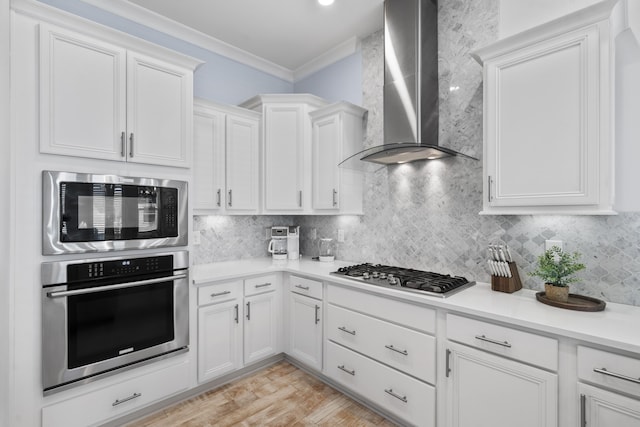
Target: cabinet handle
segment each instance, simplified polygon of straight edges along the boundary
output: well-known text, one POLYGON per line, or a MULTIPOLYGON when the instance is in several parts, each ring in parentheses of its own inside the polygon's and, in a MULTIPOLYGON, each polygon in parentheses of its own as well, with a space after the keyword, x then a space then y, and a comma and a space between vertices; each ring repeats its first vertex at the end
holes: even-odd
POLYGON ((334 188, 333 190, 333 205, 334 207, 337 206, 337 192, 334 188))
POLYGON ((300 190, 299 193, 299 207, 302 207, 302 202, 303 204, 302 199, 302 190, 300 190))
POLYGON ((480 335, 482 336, 475 336, 476 339, 487 342, 505 347, 510 348, 512 347, 512 345, 506 341, 501 341, 495 340, 488 338, 484 335, 480 335))
POLYGON ((345 365, 339 365, 338 368, 339 369, 353 376, 355 376, 355 370, 350 370, 346 368, 345 369, 345 365))
POLYGON ((261 288, 269 286, 271 286, 272 283, 268 282, 265 283, 257 285, 255 285, 255 288, 261 288))
POLYGON ((609 371, 605 368, 594 368, 593 371, 597 373, 599 373, 616 378, 627 381, 637 384, 640 384, 640 378, 637 379, 635 378, 609 371))
POLYGON ((488 196, 488 202, 490 203, 492 200, 491 188, 492 186, 492 178, 493 177, 489 176, 487 178, 487 184, 488 192, 487 190, 488 196))
POLYGON ((583 393, 580 396, 580 427, 586 427, 587 423, 586 422, 586 397, 583 393))
POLYGON ((390 388, 391 389, 385 389, 384 391, 388 394, 405 403, 409 402, 408 401, 406 397, 407 396, 401 396, 396 393, 390 388))
POLYGON ((300 289, 308 291, 310 288, 308 286, 296 285, 295 286, 295 287, 300 289))
POLYGON ((113 407, 142 396, 142 394, 140 393, 134 393, 132 395, 122 399, 116 399, 112 404, 113 407))
POLYGON ((250 302, 247 302, 246 304, 247 308, 247 312, 246 319, 249 320, 250 320, 250 302))
POLYGON ((448 378, 451 371, 450 365, 450 361, 451 351, 452 350, 446 349, 446 359, 445 376, 448 378))
POLYGON ((232 205, 232 190, 230 190, 232 189, 228 190, 228 194, 229 198, 228 205, 230 208, 232 205))
POLYGON ((132 133, 131 132, 129 140, 130 144, 129 149, 129 156, 132 157, 134 156, 134 134, 132 133))
POLYGON ((126 138, 126 134, 123 130, 123 132, 121 132, 121 157, 125 157, 125 152, 126 138))
POLYGON ((320 307, 317 305, 315 305, 315 324, 318 324, 320 320, 318 316, 319 310, 320 307))
POLYGON ((235 308, 235 319, 234 319, 237 324, 239 323, 239 306, 237 303, 234 308, 235 308))
POLYGON ((356 335, 356 331, 354 330, 352 331, 345 328, 347 327, 342 326, 337 328, 342 331, 352 335, 356 335))
POLYGON ((228 290, 226 291, 225 291, 217 293, 212 293, 210 296, 213 298, 224 295, 230 294, 232 292, 228 290))
POLYGON ((406 356, 408 356, 408 354, 407 350, 401 350, 396 348, 392 345, 385 345, 385 349, 386 348, 395 352, 402 354, 406 356))
POLYGON ((221 189, 218 189, 217 192, 217 206, 220 207, 221 205, 221 189))

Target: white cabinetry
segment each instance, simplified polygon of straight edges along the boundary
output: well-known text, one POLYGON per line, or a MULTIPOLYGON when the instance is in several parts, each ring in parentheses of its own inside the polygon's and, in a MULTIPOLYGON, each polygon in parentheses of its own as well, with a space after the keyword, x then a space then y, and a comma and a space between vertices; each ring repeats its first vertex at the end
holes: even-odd
POLYGON ((578 346, 578 391, 580 395, 580 416, 581 426, 598 427, 612 426, 621 427, 640 427, 640 363, 640 359, 624 356, 582 346, 578 346), (585 382, 594 384, 598 387, 585 384, 585 382), (623 395, 622 393, 633 396, 634 398, 623 395), (608 392, 605 388, 613 390, 608 392))
POLYGON ((362 214, 362 203, 363 173, 357 170, 337 167, 341 161, 362 150, 363 136, 363 119, 366 111, 362 108, 346 102, 339 102, 319 109, 311 113, 312 129, 312 205, 315 212, 323 211, 334 213, 338 212, 346 214, 362 214))
POLYGON ((615 118, 615 37, 624 27, 624 8, 621 3, 603 2, 597 5, 502 40, 479 50, 474 54, 484 69, 484 190, 483 213, 488 214, 613 214, 615 118))
POLYGON ((168 61, 149 56, 90 37, 42 23, 40 29, 40 151, 45 153, 181 167, 191 167, 193 71, 198 62, 178 54, 173 55, 168 61))
POLYGON ((220 105, 197 99, 194 106, 194 178, 193 182, 194 208, 197 212, 234 213, 244 214, 257 212, 259 208, 259 123, 260 115, 252 111, 239 108, 220 105))
POLYGON ((244 364, 249 364, 279 353, 281 349, 281 328, 280 315, 281 305, 279 301, 281 294, 278 286, 279 280, 277 275, 267 275, 244 280, 245 295, 244 344, 244 364))
POLYGON ((488 323, 447 314, 447 347, 445 375, 447 379, 446 408, 447 427, 505 427, 509 426, 536 427, 552 427, 558 425, 557 403, 558 399, 558 380, 556 374, 528 364, 538 365, 545 369, 557 370, 558 349, 556 340, 488 323), (450 341, 458 341, 467 345, 456 344, 450 341))
POLYGON ((299 361, 310 367, 319 371, 322 369, 323 310, 322 297, 323 293, 322 282, 291 275, 289 281, 289 345, 288 354, 299 361))
POLYGON ((326 101, 312 95, 304 94, 267 94, 254 97, 241 104, 242 107, 262 112, 262 151, 263 184, 262 188, 264 212, 269 214, 286 213, 311 213, 311 173, 312 169, 311 128, 309 113, 318 108, 326 105, 326 101))

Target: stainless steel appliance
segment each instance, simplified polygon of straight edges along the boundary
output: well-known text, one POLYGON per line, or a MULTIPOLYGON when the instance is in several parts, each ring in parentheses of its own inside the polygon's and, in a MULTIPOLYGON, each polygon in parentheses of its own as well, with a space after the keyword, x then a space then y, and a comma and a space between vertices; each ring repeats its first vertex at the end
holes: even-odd
POLYGON ((366 283, 426 295, 446 297, 476 284, 472 282, 463 277, 446 275, 437 273, 391 266, 376 264, 364 263, 340 268, 331 274, 344 277, 366 283))
POLYGON ((274 260, 286 260, 287 256, 288 240, 287 241, 289 227, 285 226, 273 226, 271 229, 271 239, 268 246, 268 252, 271 253, 274 260))
POLYGON ((187 245, 187 182, 181 181, 146 178, 50 171, 42 171, 43 195, 43 218, 42 251, 44 255, 152 248, 187 245))
POLYGON ((187 351, 189 342, 188 251, 180 251, 133 258, 115 257, 42 263, 42 374, 44 395, 52 393, 136 366, 187 351))
POLYGON ((287 254, 289 260, 298 260, 300 257, 299 247, 300 227, 298 226, 288 226, 287 243, 287 254))

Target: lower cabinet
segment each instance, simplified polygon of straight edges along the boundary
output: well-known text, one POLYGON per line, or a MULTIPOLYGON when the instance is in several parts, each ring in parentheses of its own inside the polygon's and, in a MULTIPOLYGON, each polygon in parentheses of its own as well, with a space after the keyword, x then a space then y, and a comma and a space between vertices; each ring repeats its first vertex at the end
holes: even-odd
POLYGON ((636 427, 640 426, 640 401, 595 387, 583 384, 579 384, 578 389, 580 396, 580 427, 636 427))
POLYGON ((323 301, 306 296, 291 292, 289 299, 289 311, 290 315, 289 330, 289 354, 293 357, 306 365, 319 371, 322 369, 322 353, 323 321, 322 317, 323 309, 323 301))
POLYGON ((205 307, 198 310, 198 343, 198 382, 204 382, 236 370, 242 367, 242 331, 241 318, 242 303, 241 299, 235 299, 230 301, 205 307))
POLYGON ((278 321, 280 306, 278 302, 278 293, 272 291, 270 292, 249 297, 245 297, 244 312, 244 363, 249 364, 279 353, 280 351, 278 343, 278 332, 279 326, 278 321))

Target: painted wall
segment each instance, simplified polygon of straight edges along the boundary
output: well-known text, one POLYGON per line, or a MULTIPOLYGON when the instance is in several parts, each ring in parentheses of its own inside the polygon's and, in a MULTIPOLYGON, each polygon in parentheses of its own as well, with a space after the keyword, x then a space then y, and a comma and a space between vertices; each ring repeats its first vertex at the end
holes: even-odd
POLYGON ((297 93, 312 93, 333 102, 342 101, 347 101, 357 105, 362 105, 362 56, 360 50, 355 53, 334 63, 311 75, 294 83, 294 91, 297 93))

